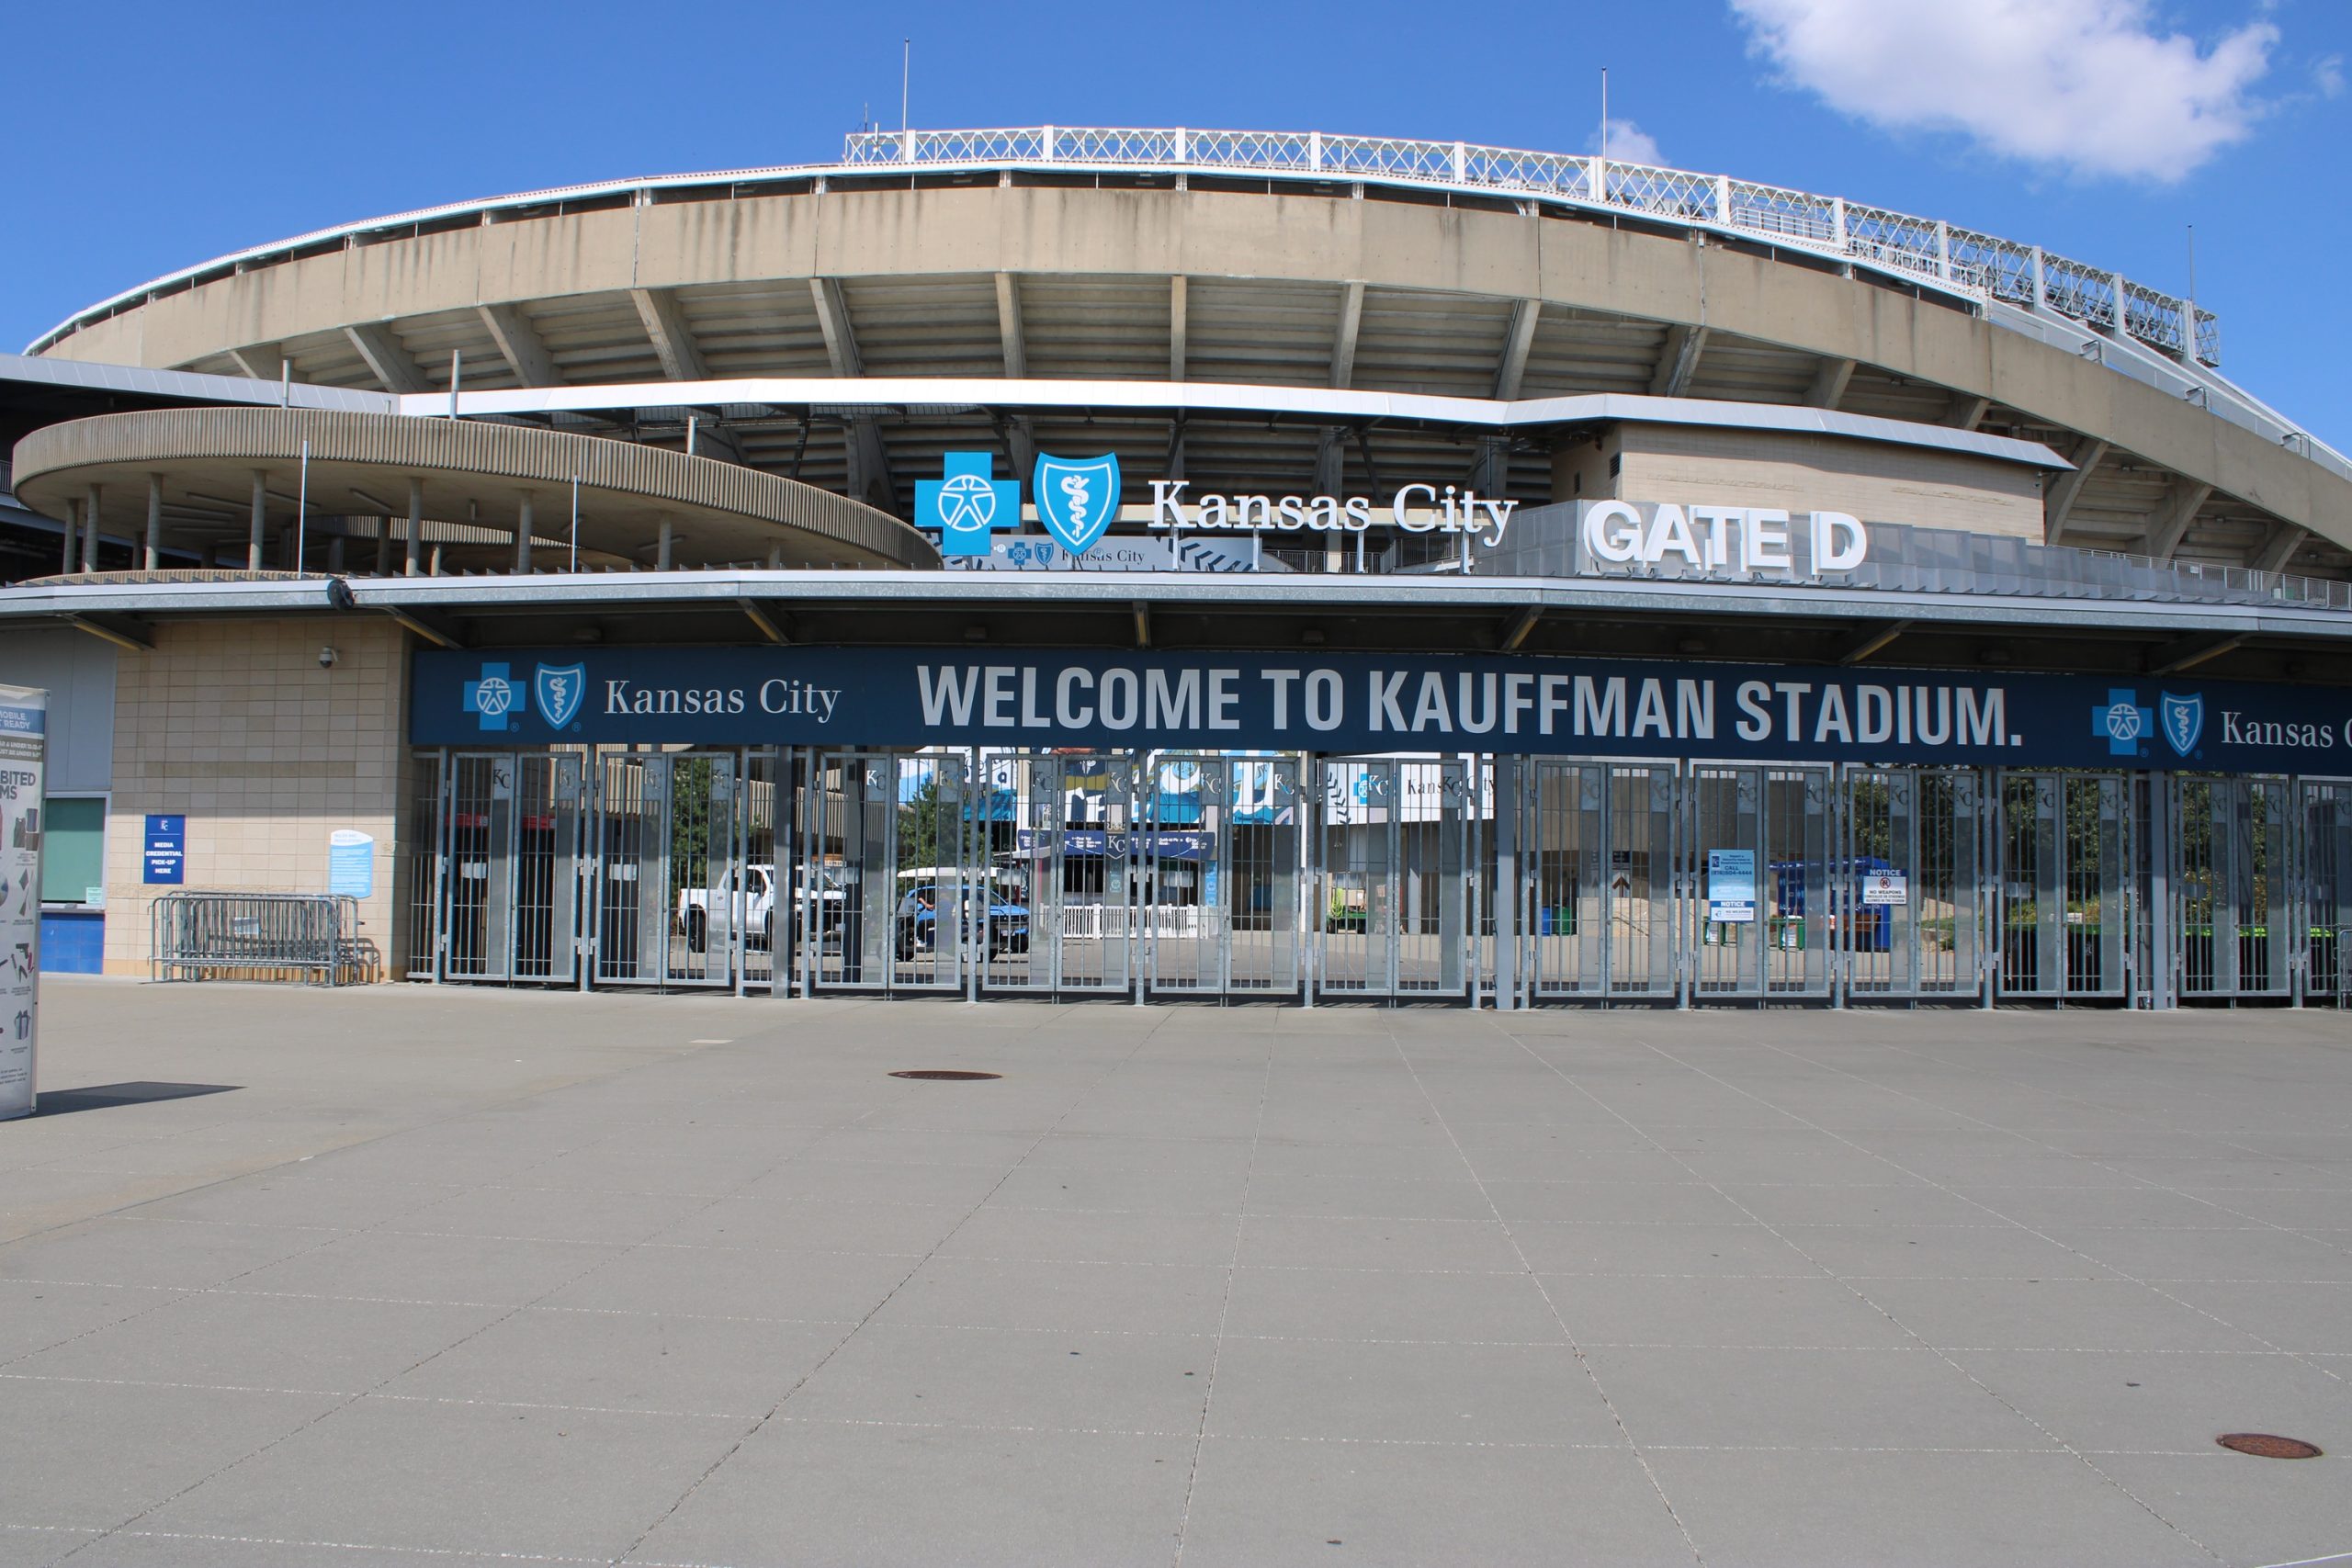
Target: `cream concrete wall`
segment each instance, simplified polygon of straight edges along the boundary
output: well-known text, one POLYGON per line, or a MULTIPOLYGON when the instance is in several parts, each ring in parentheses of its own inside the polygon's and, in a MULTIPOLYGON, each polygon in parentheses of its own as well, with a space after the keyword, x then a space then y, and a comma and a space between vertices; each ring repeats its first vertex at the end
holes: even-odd
POLYGON ((1848 513, 1867 521, 1904 524, 2041 540, 2044 530, 2041 477, 2028 467, 1977 457, 1831 437, 1676 426, 1626 425, 1620 432, 1623 462, 1612 493, 1626 499, 1657 502, 1706 502, 1848 513))
POLYGON ((410 759, 404 739, 406 634, 390 621, 343 619, 160 623, 153 651, 121 656, 117 673, 113 784, 107 840, 106 973, 146 976, 153 889, 141 884, 143 818, 149 813, 184 813, 187 818, 187 888, 320 893, 328 891, 328 834, 338 828, 355 828, 375 838, 375 895, 361 903, 359 936, 374 945, 387 977, 398 976, 396 932, 401 904, 401 812, 410 759), (319 650, 331 644, 339 655, 332 671, 320 668, 319 650))
POLYGON ((985 186, 908 191, 865 189, 598 210, 363 244, 243 273, 161 297, 70 335, 49 352, 61 357, 160 367, 185 366, 228 348, 276 342, 364 321, 627 288, 810 276, 898 276, 996 272, 1260 276, 1468 293, 1688 324, 1878 367, 1895 375, 1984 397, 2113 444, 2352 547, 2352 485, 2301 456, 2166 392, 1939 302, 1732 249, 1584 222, 1399 203, 1292 195, 985 186))

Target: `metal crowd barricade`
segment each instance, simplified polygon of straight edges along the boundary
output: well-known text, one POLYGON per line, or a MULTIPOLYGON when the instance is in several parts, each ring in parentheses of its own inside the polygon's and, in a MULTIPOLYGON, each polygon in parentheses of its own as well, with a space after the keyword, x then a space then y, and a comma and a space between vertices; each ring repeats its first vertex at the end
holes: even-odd
POLYGON ((151 908, 151 972, 157 980, 195 980, 210 975, 263 979, 288 975, 316 977, 314 983, 334 986, 357 976, 364 956, 356 938, 357 900, 344 895, 183 891, 160 896, 151 908))

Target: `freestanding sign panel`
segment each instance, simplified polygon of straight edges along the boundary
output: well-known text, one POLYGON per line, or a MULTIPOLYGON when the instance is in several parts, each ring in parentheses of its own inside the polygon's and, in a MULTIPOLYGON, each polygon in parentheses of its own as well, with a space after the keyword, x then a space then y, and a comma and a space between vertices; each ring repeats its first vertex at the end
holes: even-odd
POLYGON ((34 1111, 38 1010, 40 873, 47 693, 0 684, 0 1120, 27 1116, 34 1111))

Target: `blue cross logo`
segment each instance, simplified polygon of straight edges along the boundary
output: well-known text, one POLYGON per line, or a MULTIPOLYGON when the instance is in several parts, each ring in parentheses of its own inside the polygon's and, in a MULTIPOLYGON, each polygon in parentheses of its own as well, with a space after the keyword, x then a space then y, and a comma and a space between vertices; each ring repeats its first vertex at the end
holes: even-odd
POLYGON ((989 453, 952 452, 944 455, 943 479, 917 481, 915 525, 939 532, 943 556, 988 556, 991 551, 992 530, 1001 524, 1018 531, 1020 517, 1019 483, 992 479, 993 459, 989 453))
POLYGON ((2107 739, 2110 756, 2136 757, 2141 754, 2141 742, 2154 731, 2154 710, 2137 705, 2137 693, 2130 688, 2110 689, 2104 705, 2095 705, 2091 711, 2092 735, 2107 739))
POLYGON ((514 682, 509 663, 484 663, 479 679, 463 682, 462 708, 478 716, 480 728, 484 731, 503 731, 517 728, 527 705, 526 694, 514 682))

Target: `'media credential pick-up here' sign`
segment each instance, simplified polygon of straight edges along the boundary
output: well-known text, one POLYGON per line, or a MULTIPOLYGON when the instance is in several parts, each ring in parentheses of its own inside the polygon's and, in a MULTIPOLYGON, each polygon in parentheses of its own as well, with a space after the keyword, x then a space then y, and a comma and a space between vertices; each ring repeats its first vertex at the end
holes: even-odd
POLYGON ((2319 688, 2064 675, 1513 657, 1267 652, 1177 653, 899 648, 724 648, 416 653, 410 733, 416 745, 468 747, 590 743, 914 747, 931 744, 1350 751, 1443 751, 2333 773, 2352 769, 2352 693, 2319 688))

